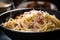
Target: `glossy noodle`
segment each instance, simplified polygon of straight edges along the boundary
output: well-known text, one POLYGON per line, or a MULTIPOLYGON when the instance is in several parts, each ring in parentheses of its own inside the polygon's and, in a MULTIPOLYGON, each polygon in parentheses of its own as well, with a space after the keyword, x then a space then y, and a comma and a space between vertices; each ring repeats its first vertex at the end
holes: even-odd
POLYGON ((10 20, 4 23, 2 23, 3 26, 10 29, 15 30, 26 32, 43 32, 50 31, 59 30, 60 28, 60 21, 55 15, 51 15, 47 12, 34 10, 32 10, 28 12, 24 12, 24 14, 19 15, 21 16, 16 16, 14 20, 13 18, 8 19, 10 20))

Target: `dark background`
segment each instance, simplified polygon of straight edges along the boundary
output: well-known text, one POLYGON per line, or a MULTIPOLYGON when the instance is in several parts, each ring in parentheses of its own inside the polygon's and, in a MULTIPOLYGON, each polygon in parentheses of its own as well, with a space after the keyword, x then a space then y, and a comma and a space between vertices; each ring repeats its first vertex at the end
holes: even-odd
POLYGON ((60 10, 60 0, 45 0, 53 3, 58 7, 58 10, 60 10))
POLYGON ((13 0, 16 6, 22 2, 23 1, 46 1, 50 2, 54 4, 58 7, 58 10, 60 10, 60 0, 20 0, 16 1, 18 0, 13 0))

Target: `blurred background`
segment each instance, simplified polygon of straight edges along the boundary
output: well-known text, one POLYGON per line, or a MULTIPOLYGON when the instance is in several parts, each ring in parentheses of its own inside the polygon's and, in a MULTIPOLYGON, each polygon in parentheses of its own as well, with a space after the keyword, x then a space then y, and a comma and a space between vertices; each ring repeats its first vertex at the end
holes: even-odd
MULTIPOLYGON (((22 8, 34 8, 32 9, 37 8, 43 8, 52 10, 59 11, 60 11, 60 0, 0 0, 0 14, 9 10, 17 9, 22 8)), ((5 39, 6 35, 5 37, 2 39, 5 39)), ((0 32, 1 34, 1 30, 0 32)), ((2 35, 3 35, 3 34, 2 33, 2 35)), ((0 36, 0 38, 1 38, 1 37, 0 36)))
POLYGON ((0 0, 0 13, 6 12, 6 11, 19 8, 44 8, 52 10, 59 11, 60 9, 60 1, 58 0, 53 0, 55 1, 51 0, 0 0))

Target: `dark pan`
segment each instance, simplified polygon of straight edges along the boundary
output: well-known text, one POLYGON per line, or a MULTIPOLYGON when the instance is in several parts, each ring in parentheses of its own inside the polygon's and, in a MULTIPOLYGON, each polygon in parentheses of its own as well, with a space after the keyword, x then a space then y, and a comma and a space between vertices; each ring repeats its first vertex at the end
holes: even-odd
MULTIPOLYGON (((43 40, 48 39, 49 40, 49 39, 53 40, 51 39, 60 39, 59 35, 60 37, 60 30, 58 30, 47 32, 37 32, 39 33, 35 32, 32 33, 28 32, 23 32, 15 31, 5 28, 1 25, 0 25, 0 29, 4 32, 5 32, 6 35, 15 40, 22 39, 20 40, 25 39, 23 40, 28 39, 28 40, 31 39, 29 40, 36 39, 42 39, 40 40, 45 39, 43 40)), ((29 8, 24 8, 22 9, 16 9, 5 12, 1 14, 0 15, 0 24, 4 22, 6 21, 6 19, 10 17, 10 14, 12 14, 11 17, 13 18, 17 16, 18 15, 22 14, 23 12, 33 10, 29 8)), ((60 19, 60 11, 56 11, 45 9, 41 8, 39 9, 34 9, 37 10, 41 10, 46 11, 53 15, 53 14, 56 15, 57 18, 60 19)))

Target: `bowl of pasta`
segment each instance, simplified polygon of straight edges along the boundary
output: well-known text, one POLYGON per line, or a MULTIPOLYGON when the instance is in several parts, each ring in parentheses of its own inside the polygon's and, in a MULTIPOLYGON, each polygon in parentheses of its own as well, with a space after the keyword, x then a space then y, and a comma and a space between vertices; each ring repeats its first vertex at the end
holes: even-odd
POLYGON ((16 9, 5 12, 1 14, 0 15, 0 29, 5 32, 5 34, 9 36, 10 38, 15 39, 44 39, 48 38, 46 39, 51 38, 52 40, 53 36, 55 38, 60 38, 57 36, 60 36, 59 33, 60 35, 60 11, 57 11, 40 8, 38 9, 24 8, 19 8, 21 9, 16 9))

